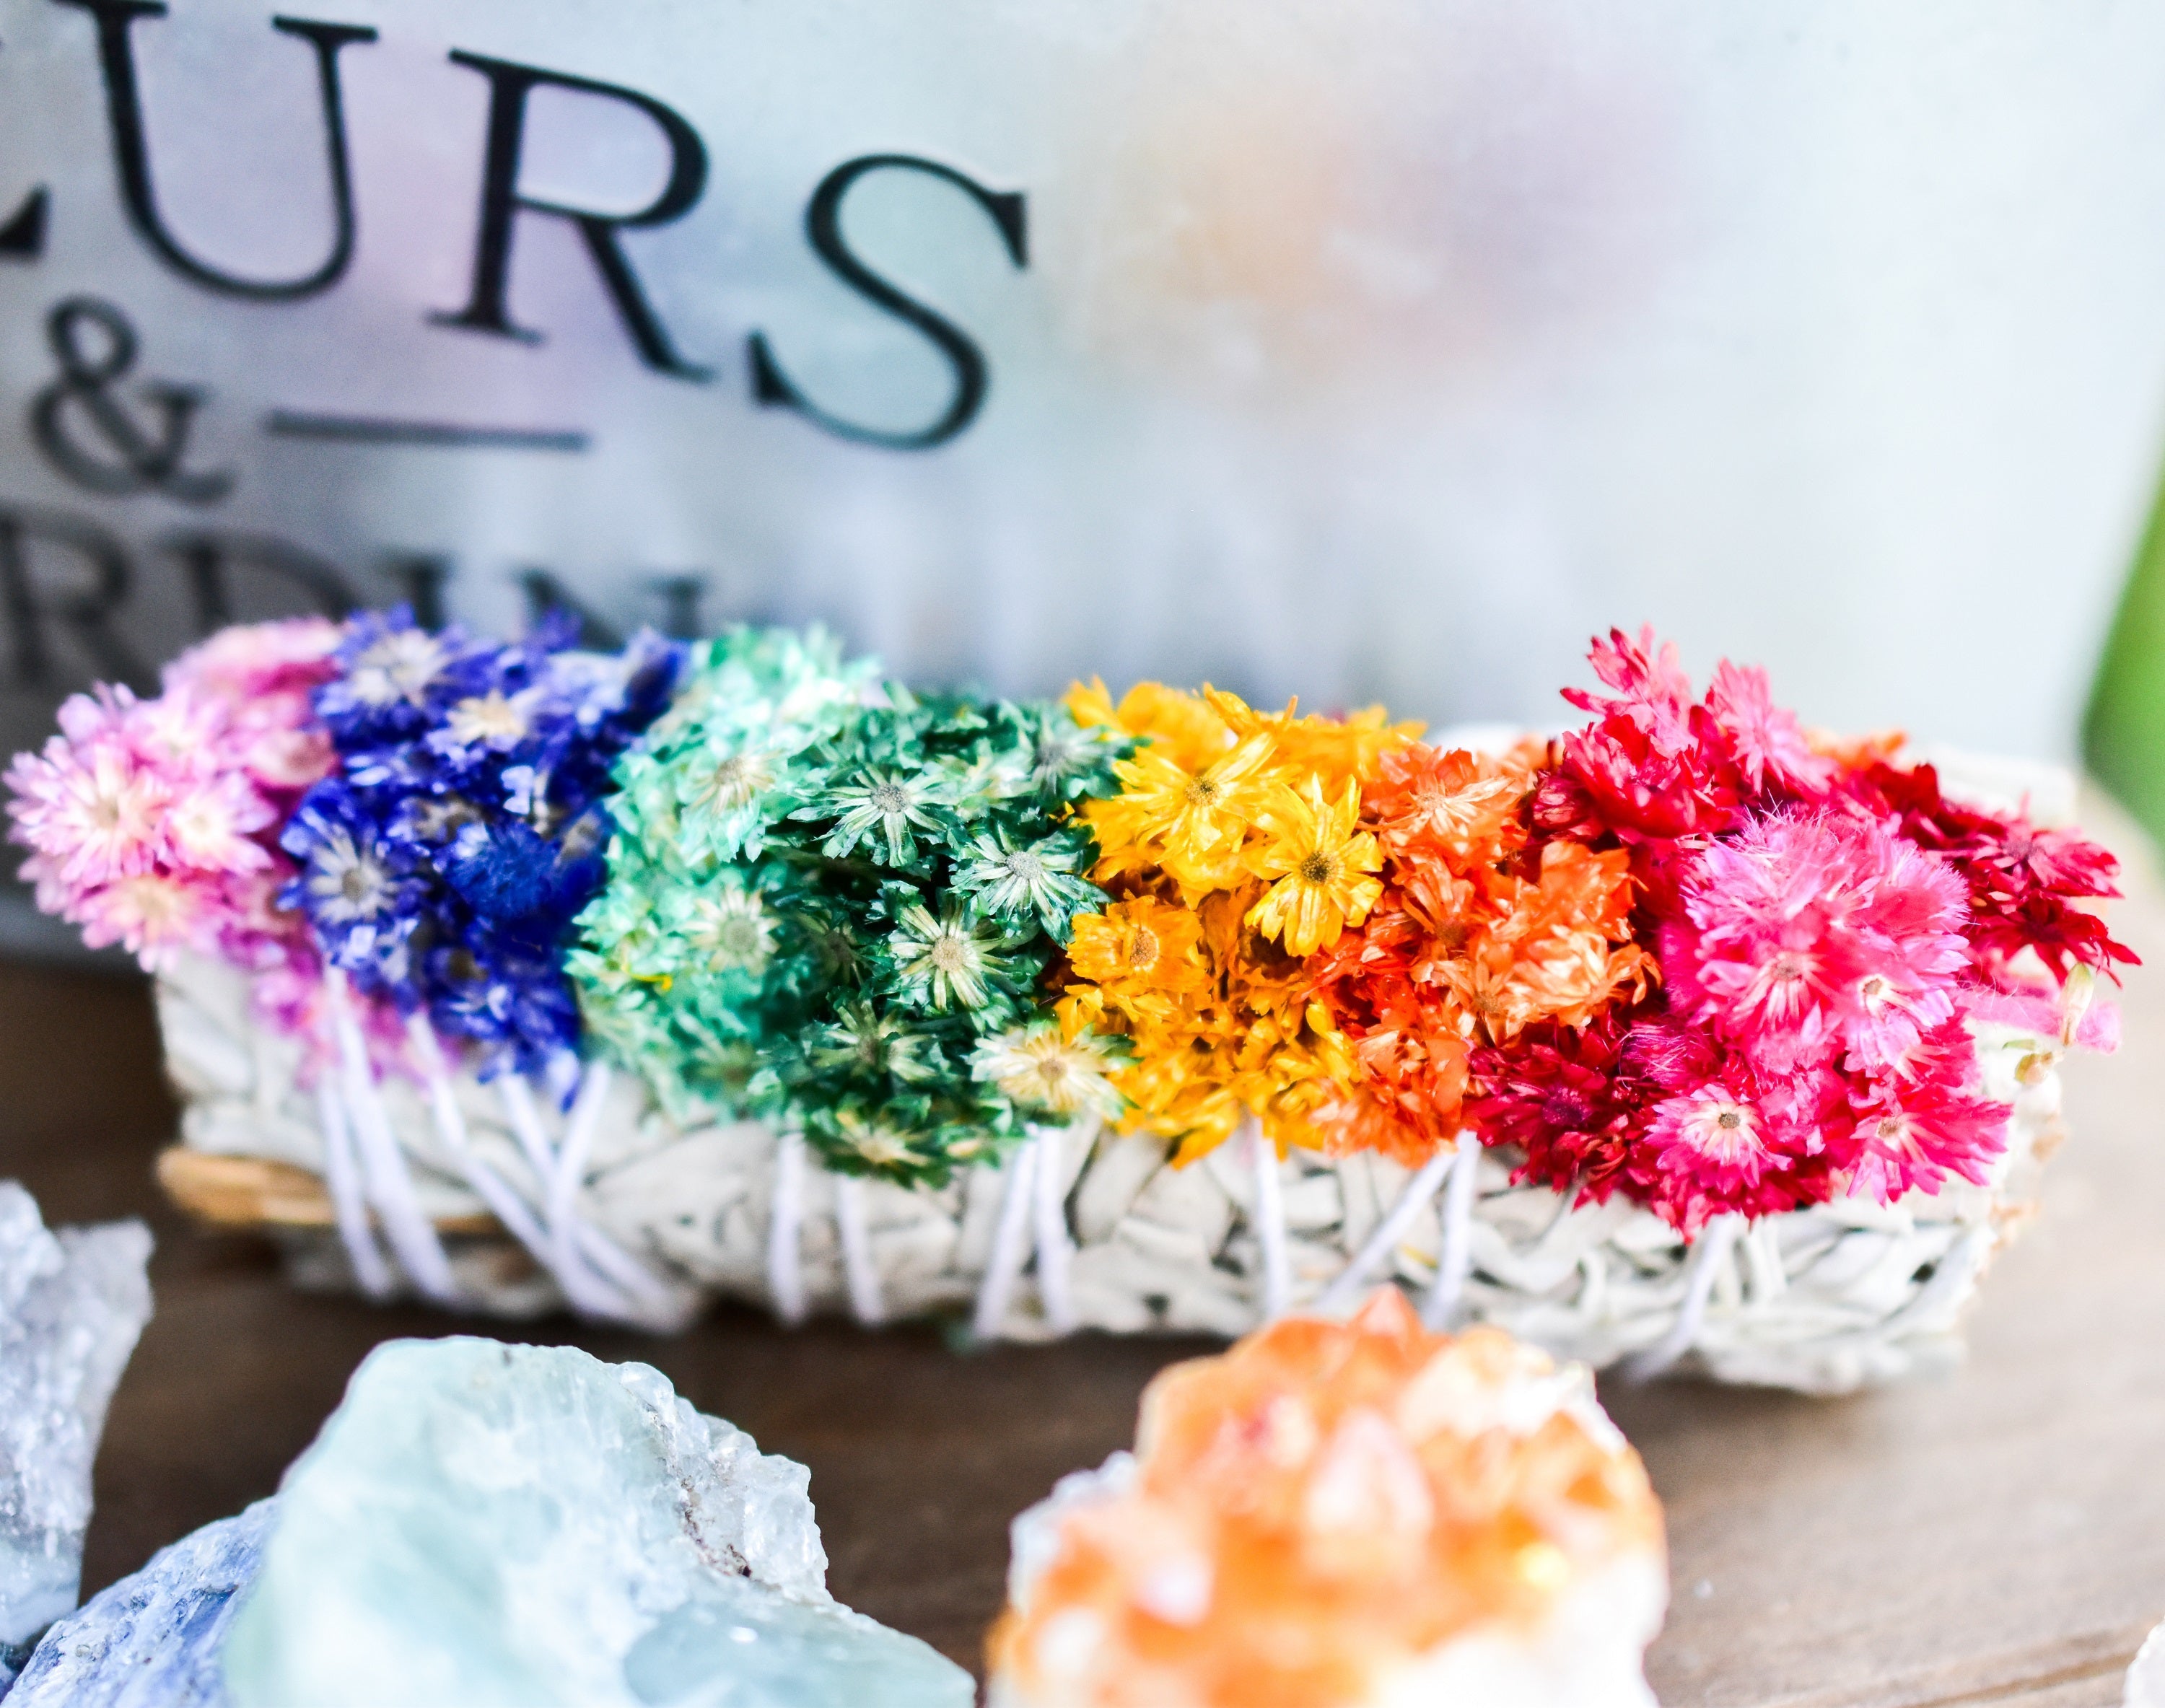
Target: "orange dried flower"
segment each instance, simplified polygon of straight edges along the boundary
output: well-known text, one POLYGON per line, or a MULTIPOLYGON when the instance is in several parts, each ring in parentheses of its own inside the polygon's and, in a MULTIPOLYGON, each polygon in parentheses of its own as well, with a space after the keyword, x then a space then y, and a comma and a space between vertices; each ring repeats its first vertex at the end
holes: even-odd
POLYGON ((1349 1041, 1357 1078, 1320 1117, 1334 1150, 1375 1150, 1416 1168, 1459 1131, 1470 1049, 1505 1041, 1538 1020, 1582 1025, 1624 990, 1642 994, 1653 962, 1630 938, 1633 884, 1627 855, 1558 839, 1534 846, 1524 809, 1536 781, 1537 748, 1499 756, 1435 750, 1415 742, 1383 755, 1363 796, 1362 820, 1385 853, 1383 891, 1365 922, 1316 957, 1314 992, 1349 1041))

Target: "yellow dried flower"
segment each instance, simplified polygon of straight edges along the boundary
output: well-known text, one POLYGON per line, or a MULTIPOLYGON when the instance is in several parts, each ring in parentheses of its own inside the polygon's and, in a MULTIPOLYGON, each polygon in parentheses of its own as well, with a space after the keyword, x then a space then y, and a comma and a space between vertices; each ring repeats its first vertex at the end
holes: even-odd
POLYGON ((1335 943, 1347 925, 1362 921, 1382 894, 1381 856, 1374 835, 1354 829, 1360 814, 1360 785, 1349 778, 1335 801, 1326 798, 1320 780, 1311 775, 1298 790, 1280 785, 1265 814, 1272 838, 1254 854, 1251 864, 1258 876, 1276 881, 1246 917, 1246 923, 1272 938, 1282 938, 1289 954, 1304 957, 1335 943))

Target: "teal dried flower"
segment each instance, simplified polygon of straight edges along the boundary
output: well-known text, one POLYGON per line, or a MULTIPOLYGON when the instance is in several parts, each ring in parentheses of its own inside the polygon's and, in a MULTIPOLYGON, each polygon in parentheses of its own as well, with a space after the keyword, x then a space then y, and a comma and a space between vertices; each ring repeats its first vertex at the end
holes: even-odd
POLYGON ((888 988, 908 1007, 944 1012, 952 1008, 975 1013, 993 1007, 1004 995, 1011 964, 1001 935, 976 921, 964 904, 951 901, 936 920, 922 903, 910 902, 897 908, 894 927, 882 946, 888 966, 888 988))
POLYGON ((1112 1107, 1102 1073, 1092 1081, 1095 1046, 1067 1046, 1047 1015, 1047 980, 1075 914, 1105 904, 1085 876, 1095 852, 1072 804, 1113 793, 1125 741, 1077 726, 1064 708, 916 695, 841 662, 827 642, 740 632, 714 643, 649 742, 625 762, 608 888, 582 919, 586 941, 572 963, 594 1034, 655 1083, 680 1115, 746 1112, 798 1128, 833 1168, 933 1185, 1041 1122, 1112 1107))
POLYGON ((976 836, 956 867, 955 885, 979 916, 996 920, 1010 929, 1025 926, 1033 917, 1044 930, 1064 943, 1073 915, 1103 906, 1105 893, 1075 874, 1091 863, 1094 851, 1088 836, 1078 830, 1061 829, 1033 842, 1015 843, 1004 828, 976 836))
POLYGON ((869 857, 896 868, 917 866, 919 857, 914 830, 939 831, 942 824, 935 809, 946 804, 940 799, 942 780, 869 764, 848 774, 844 781, 814 794, 809 803, 792 815, 797 819, 832 819, 833 828, 821 845, 821 851, 830 858, 843 859, 865 841, 869 857))
POLYGON ((1086 1031, 1071 1041, 1056 1020, 1038 1019, 980 1041, 973 1053, 973 1071, 1028 1113, 1063 1120, 1086 1111, 1109 1118, 1119 1115, 1124 1100, 1111 1082, 1122 1041, 1086 1031))

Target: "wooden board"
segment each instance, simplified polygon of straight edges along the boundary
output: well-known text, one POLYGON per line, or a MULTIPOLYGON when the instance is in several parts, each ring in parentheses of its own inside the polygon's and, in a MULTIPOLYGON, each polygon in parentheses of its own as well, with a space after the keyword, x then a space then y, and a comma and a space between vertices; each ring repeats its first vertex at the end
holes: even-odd
MULTIPOLYGON (((2047 1171, 2044 1216, 1987 1281, 1968 1366, 1950 1379, 1830 1402, 1694 1385, 1604 1390, 1614 1414, 1645 1455, 1671 1516, 1674 1608, 1649 1674, 1667 1708, 2110 1708, 2143 1632, 2165 1613, 2165 978, 2137 972, 2125 994, 2127 1044, 2116 1058, 2075 1063, 2068 1077, 2073 1141, 2047 1171)), ((166 1210, 152 1184, 153 1157, 173 1130, 143 988, 79 974, 0 966, 0 1175, 23 1178, 55 1220, 145 1215, 157 1230, 156 1315, 120 1388, 102 1453, 85 1579, 94 1590, 191 1529, 271 1491, 376 1341, 473 1327, 430 1312, 293 1294, 256 1241, 198 1233, 166 1210)), ((972 1665, 1002 1592, 1008 1520, 1063 1474, 1128 1443, 1138 1392, 1156 1368, 1200 1344, 1103 1339, 959 1357, 923 1328, 868 1334, 833 1325, 788 1334, 748 1312, 726 1310, 674 1342, 582 1331, 564 1321, 479 1331, 582 1345, 603 1357, 655 1363, 694 1401, 809 1466, 839 1597, 972 1665)), ((2165 899, 2148 881, 2119 923, 2152 966, 2165 965, 2165 899)))

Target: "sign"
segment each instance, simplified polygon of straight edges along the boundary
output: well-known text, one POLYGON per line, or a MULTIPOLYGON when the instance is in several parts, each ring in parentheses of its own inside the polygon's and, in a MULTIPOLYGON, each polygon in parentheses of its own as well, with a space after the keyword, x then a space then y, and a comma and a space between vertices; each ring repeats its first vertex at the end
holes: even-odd
POLYGON ((2083 16, 2003 0, 1937 9, 1837 4, 1802 14, 1414 0, 0 0, 0 735, 34 740, 58 695, 95 674, 140 681, 189 638, 231 618, 401 598, 503 631, 545 604, 576 604, 597 634, 819 618, 910 676, 1026 693, 1153 672, 1324 707, 1384 698, 1405 715, 1544 720, 1589 630, 1653 618, 1703 671, 1718 651, 1762 659, 1809 717, 2040 753, 2062 750, 2155 461, 2165 363, 2165 12, 2083 16))

